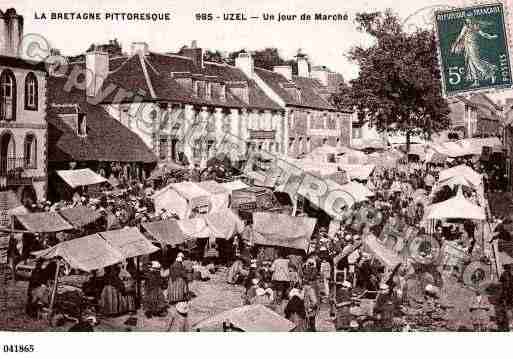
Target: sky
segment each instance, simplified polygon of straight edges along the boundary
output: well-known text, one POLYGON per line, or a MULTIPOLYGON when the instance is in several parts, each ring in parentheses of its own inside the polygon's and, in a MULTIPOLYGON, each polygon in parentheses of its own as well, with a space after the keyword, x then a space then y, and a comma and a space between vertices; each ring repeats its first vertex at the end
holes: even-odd
POLYGON ((24 17, 24 33, 37 33, 46 38, 52 46, 61 50, 63 55, 72 55, 84 52, 91 43, 104 43, 117 37, 125 51, 129 51, 131 43, 135 41, 147 42, 151 51, 162 52, 176 51, 182 46, 196 39, 199 47, 230 52, 241 49, 254 50, 270 47, 277 47, 284 58, 291 58, 300 49, 309 56, 312 65, 324 65, 335 71, 342 73, 347 80, 358 76, 358 67, 346 59, 345 55, 353 46, 371 44, 370 37, 357 31, 353 16, 358 12, 391 9, 407 22, 407 26, 418 25, 426 26, 430 24, 431 9, 435 6, 457 4, 457 0, 344 0, 262 0, 258 1, 210 0, 163 1, 121 0, 47 0, 43 1, 19 0, 14 1, 0 0, 0 10, 14 6, 24 17), (350 19, 346 21, 308 22, 266 22, 260 19, 242 22, 208 21, 195 20, 195 13, 212 13, 218 17, 228 12, 242 12, 249 16, 260 16, 264 13, 300 14, 304 13, 347 14, 350 19), (52 12, 85 12, 171 12, 171 21, 154 22, 150 21, 86 21, 47 20, 35 19, 45 13, 48 18, 52 12))

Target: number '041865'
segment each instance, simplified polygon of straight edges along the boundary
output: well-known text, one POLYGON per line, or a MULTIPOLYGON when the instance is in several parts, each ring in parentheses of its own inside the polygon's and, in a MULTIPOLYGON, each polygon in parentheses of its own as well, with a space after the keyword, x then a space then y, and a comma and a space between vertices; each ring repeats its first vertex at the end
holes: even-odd
POLYGON ((4 353, 30 353, 34 352, 34 345, 30 344, 31 345, 25 345, 21 344, 21 345, 6 344, 2 346, 2 349, 4 353))

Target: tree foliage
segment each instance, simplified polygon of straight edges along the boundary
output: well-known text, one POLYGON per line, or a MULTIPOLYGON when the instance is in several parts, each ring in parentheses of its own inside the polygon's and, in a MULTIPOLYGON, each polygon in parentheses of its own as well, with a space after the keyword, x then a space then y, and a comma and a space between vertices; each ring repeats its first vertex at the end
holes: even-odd
POLYGON ((379 130, 398 129, 408 133, 419 132, 430 135, 434 132, 447 128, 449 123, 449 106, 441 94, 440 71, 438 64, 434 32, 420 29, 413 33, 404 33, 399 18, 390 11, 383 12, 357 14, 358 30, 366 33, 372 37, 374 43, 371 47, 356 46, 349 51, 348 58, 359 65, 360 70, 358 78, 350 81, 350 87, 343 87, 333 100, 340 106, 353 105, 356 109, 358 118, 363 121, 369 121, 379 130))
MULTIPOLYGON (((288 65, 292 66, 293 74, 297 74, 297 62, 295 59, 285 60, 280 54, 277 48, 268 48, 254 51, 252 53, 254 60, 255 67, 257 67, 269 70, 273 70, 273 66, 288 65)), ((234 66, 236 57, 242 52, 247 50, 241 49, 241 50, 232 52, 225 56, 218 50, 206 50, 204 53, 204 60, 219 63, 226 63, 234 66)))

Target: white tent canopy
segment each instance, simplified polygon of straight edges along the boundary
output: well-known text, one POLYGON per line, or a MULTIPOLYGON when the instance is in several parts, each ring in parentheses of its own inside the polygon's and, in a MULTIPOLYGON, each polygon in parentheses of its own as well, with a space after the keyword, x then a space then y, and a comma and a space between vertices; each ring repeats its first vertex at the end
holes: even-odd
POLYGON ((427 219, 465 219, 484 220, 486 216, 484 208, 480 207, 465 199, 460 188, 456 196, 442 202, 431 205, 428 209, 427 219))
POLYGON ((352 181, 350 181, 350 182, 343 185, 341 187, 352 195, 353 195, 357 203, 358 202, 362 202, 368 200, 368 197, 370 197, 374 196, 374 193, 367 188, 368 187, 360 183, 352 181))
POLYGON ((348 178, 353 179, 364 180, 368 180, 375 167, 375 164, 358 165, 344 164, 339 166, 347 173, 348 178))
POLYGON ((465 165, 460 165, 444 170, 440 171, 439 176, 439 182, 442 182, 450 178, 459 176, 463 176, 467 180, 471 182, 476 187, 480 185, 482 181, 482 175, 478 173, 471 168, 465 165))
POLYGON ((69 170, 63 170, 57 171, 57 174, 72 188, 83 186, 87 186, 102 183, 109 181, 108 180, 88 168, 83 169, 69 170))
POLYGON ((225 189, 231 193, 236 190, 239 190, 244 189, 249 187, 249 186, 243 182, 239 180, 236 180, 234 181, 222 183, 221 184, 225 189))
POLYGON ((454 188, 454 186, 459 186, 463 185, 469 187, 474 187, 474 184, 468 179, 464 176, 463 175, 459 175, 454 177, 448 178, 442 181, 439 181, 437 187, 439 188, 446 185, 452 188, 454 188))

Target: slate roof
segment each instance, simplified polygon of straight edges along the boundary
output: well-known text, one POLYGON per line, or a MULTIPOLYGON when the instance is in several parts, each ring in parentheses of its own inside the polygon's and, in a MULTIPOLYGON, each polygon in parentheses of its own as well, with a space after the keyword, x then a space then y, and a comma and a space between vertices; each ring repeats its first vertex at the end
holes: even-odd
MULTIPOLYGON (((280 106, 273 101, 237 68, 228 65, 205 62, 203 68, 196 66, 192 60, 186 57, 174 54, 162 54, 151 52, 144 56, 135 55, 124 61, 118 60, 119 66, 110 72, 103 84, 104 91, 113 85, 124 89, 143 93, 142 99, 146 101, 166 101, 211 106, 235 108, 246 108, 280 110, 280 106), (213 81, 225 83, 237 81, 247 83, 249 91, 249 101, 247 102, 237 96, 227 88, 226 93, 226 99, 221 99, 214 96, 209 99, 199 97, 194 95, 191 90, 184 87, 173 78, 173 73, 186 73, 190 76, 211 76, 213 81)), ((101 101, 104 103, 130 102, 133 98, 126 98, 121 101, 115 98, 115 91, 101 101)))
POLYGON ((260 68, 255 68, 256 73, 277 95, 281 97, 288 106, 294 106, 324 110, 337 110, 332 106, 320 95, 326 90, 318 80, 297 76, 293 76, 292 81, 287 80, 285 77, 278 73, 260 68), (300 90, 301 94, 300 99, 299 99, 289 93, 283 86, 291 86, 295 85, 300 90))
POLYGON ((87 136, 78 136, 75 131, 56 113, 60 107, 49 106, 48 125, 48 151, 49 161, 109 161, 132 162, 142 162, 149 163, 158 161, 152 152, 138 136, 108 114, 101 105, 90 104, 86 99, 85 91, 74 89, 68 92, 64 91, 64 87, 67 77, 50 77, 48 81, 49 104, 75 104, 79 106, 81 112, 86 114, 87 136))
POLYGON ((17 57, 13 57, 0 55, 0 66, 25 69, 37 71, 47 72, 45 67, 45 63, 41 61, 42 62, 36 62, 17 57))

